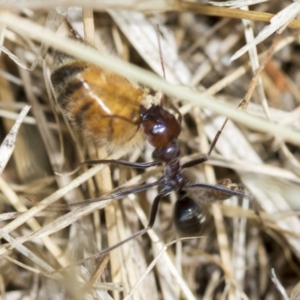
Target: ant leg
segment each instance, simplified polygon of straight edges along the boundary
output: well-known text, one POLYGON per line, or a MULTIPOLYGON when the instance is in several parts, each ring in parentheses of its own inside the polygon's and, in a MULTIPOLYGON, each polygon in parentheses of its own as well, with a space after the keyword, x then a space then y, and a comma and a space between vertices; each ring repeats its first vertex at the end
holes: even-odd
MULTIPOLYGON (((87 160, 83 162, 80 163, 78 167, 74 170, 68 173, 65 173, 65 175, 71 175, 75 173, 79 170, 82 165, 87 164, 93 165, 96 164, 117 164, 135 168, 145 169, 150 167, 155 166, 159 164, 160 163, 155 161, 143 163, 135 163, 124 160, 113 160, 115 159, 109 160, 104 160, 106 159, 102 160, 87 160)), ((56 172, 55 174, 60 175, 62 174, 56 172)))
POLYGON ((205 162, 208 160, 208 156, 206 155, 198 159, 193 160, 189 162, 182 164, 182 169, 191 167, 205 162))
MULTIPOLYGON (((235 196, 248 199, 249 200, 253 200, 253 208, 256 216, 257 216, 259 224, 264 227, 264 222, 262 216, 261 216, 259 207, 257 201, 254 199, 249 195, 247 195, 242 192, 235 190, 233 190, 224 186, 217 184, 218 185, 214 185, 203 183, 198 183, 191 185, 184 188, 184 189, 193 188, 201 188, 213 190, 231 196, 235 196)), ((215 198, 208 199, 203 202, 209 203, 207 202, 216 202, 226 200, 225 198, 221 199, 215 198)))
POLYGON ((193 160, 182 165, 182 169, 191 167, 196 165, 199 164, 206 162, 209 158, 211 154, 211 153, 215 146, 221 134, 225 127, 228 120, 228 118, 227 117, 222 126, 215 136, 213 142, 212 142, 208 152, 206 155, 198 159, 193 160))
POLYGON ((81 163, 82 164, 99 164, 103 163, 112 164, 117 164, 131 167, 138 168, 148 168, 154 166, 155 166, 159 163, 158 162, 152 161, 153 162, 139 163, 135 163, 124 160, 87 160, 81 163))
POLYGON ((159 193, 155 198, 152 204, 151 209, 149 221, 147 228, 147 229, 151 229, 152 228, 155 221, 155 220, 157 213, 159 204, 162 198, 163 198, 169 194, 170 193, 159 193))
MULTIPOLYGON (((111 159, 113 160, 87 160, 83 162, 81 162, 79 166, 74 170, 70 172, 65 174, 66 175, 71 175, 78 171, 82 165, 87 164, 93 165, 96 164, 117 164, 135 168, 145 169, 150 167, 158 165, 159 163, 155 161, 143 163, 135 163, 123 160, 115 160, 111 159)), ((60 173, 56 173, 56 174, 60 175, 60 173)))
POLYGON ((141 185, 132 188, 127 190, 114 193, 96 198, 88 199, 81 201, 71 203, 67 205, 68 208, 78 206, 85 205, 102 201, 115 199, 119 199, 127 195, 140 192, 145 190, 151 187, 158 185, 163 182, 164 177, 161 177, 160 179, 154 182, 141 185))
POLYGON ((101 257, 108 254, 108 253, 122 245, 135 238, 142 235, 152 228, 157 214, 159 203, 163 197, 164 197, 170 193, 160 193, 160 194, 156 196, 152 205, 150 215, 149 222, 146 228, 143 229, 135 233, 131 236, 112 246, 101 251, 101 253, 98 253, 88 258, 89 260, 93 258, 93 259, 101 257))
MULTIPOLYGON (((195 188, 203 188, 217 191, 232 196, 236 196, 246 198, 250 200, 252 199, 252 197, 241 192, 233 190, 224 186, 220 185, 215 185, 204 183, 198 183, 184 187, 184 189, 195 188)), ((214 201, 216 200, 211 200, 214 201)))

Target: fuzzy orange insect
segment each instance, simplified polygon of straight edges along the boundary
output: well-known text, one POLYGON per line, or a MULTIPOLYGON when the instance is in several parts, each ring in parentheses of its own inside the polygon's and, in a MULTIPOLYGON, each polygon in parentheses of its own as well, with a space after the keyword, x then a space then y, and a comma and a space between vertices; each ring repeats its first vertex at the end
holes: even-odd
POLYGON ((56 96, 58 103, 74 125, 85 133, 91 136, 98 142, 100 146, 106 145, 109 151, 121 146, 131 149, 141 144, 144 140, 143 134, 140 128, 141 118, 140 113, 142 104, 147 102, 149 97, 147 90, 140 87, 129 80, 116 74, 89 63, 77 60, 60 52, 56 52, 54 59, 54 64, 52 69, 51 80, 56 96))

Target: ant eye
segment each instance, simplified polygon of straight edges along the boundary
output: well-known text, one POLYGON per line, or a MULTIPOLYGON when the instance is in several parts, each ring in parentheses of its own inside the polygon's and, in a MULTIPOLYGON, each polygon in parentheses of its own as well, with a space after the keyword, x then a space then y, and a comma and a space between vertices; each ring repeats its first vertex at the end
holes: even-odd
POLYGON ((199 205, 192 199, 188 197, 183 197, 178 200, 175 204, 174 209, 174 224, 177 232, 179 236, 184 237, 193 236, 197 236, 201 234, 202 224, 205 220, 205 216, 199 205))

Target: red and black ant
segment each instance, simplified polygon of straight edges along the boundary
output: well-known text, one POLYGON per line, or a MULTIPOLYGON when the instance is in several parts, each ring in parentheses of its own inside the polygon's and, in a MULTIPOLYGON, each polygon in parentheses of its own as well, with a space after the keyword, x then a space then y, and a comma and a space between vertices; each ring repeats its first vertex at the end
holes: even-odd
POLYGON ((74 124, 97 140, 100 145, 105 145, 110 149, 118 147, 131 147, 136 145, 144 135, 149 144, 155 148, 152 155, 154 161, 146 163, 135 163, 122 160, 108 160, 86 161, 90 164, 101 163, 117 164, 137 168, 147 168, 164 163, 164 175, 157 181, 114 193, 106 196, 69 204, 70 207, 111 199, 121 198, 132 193, 136 193, 157 185, 161 186, 161 191, 155 198, 152 204, 148 226, 112 247, 104 250, 103 254, 136 237, 143 234, 153 226, 157 213, 159 204, 162 199, 174 191, 177 195, 177 200, 174 209, 174 218, 175 226, 179 234, 183 236, 198 234, 201 227, 200 221, 202 213, 201 207, 192 199, 187 196, 187 190, 201 188, 217 191, 232 196, 252 198, 239 191, 220 185, 215 185, 204 183, 190 184, 183 175, 182 170, 207 161, 222 131, 218 132, 207 155, 180 165, 180 151, 177 139, 181 131, 181 117, 180 112, 178 119, 160 105, 147 103, 150 97, 147 90, 140 87, 121 76, 103 69, 95 65, 82 61, 77 60, 64 54, 57 52, 54 59, 54 65, 51 76, 51 80, 59 105, 74 124))

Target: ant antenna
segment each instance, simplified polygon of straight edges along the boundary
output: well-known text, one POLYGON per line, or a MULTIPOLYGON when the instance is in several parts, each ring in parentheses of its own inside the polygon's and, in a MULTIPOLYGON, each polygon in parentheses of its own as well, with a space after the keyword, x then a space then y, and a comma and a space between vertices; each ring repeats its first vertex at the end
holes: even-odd
POLYGON ((156 27, 157 33, 158 46, 160 59, 162 71, 163 73, 163 78, 166 79, 165 66, 164 68, 163 58, 161 45, 160 36, 161 30, 160 32, 160 27, 157 23, 156 27))
MULTIPOLYGON (((255 88, 258 81, 259 77, 265 68, 266 64, 270 61, 275 48, 278 43, 280 39, 279 35, 274 41, 269 49, 263 62, 262 62, 255 75, 252 79, 247 93, 246 94, 244 99, 238 104, 237 109, 239 109, 246 110, 247 108, 255 88)), ((213 150, 228 121, 229 119, 230 118, 226 118, 221 127, 218 131, 213 140, 210 146, 208 153, 204 156, 198 159, 182 164, 182 168, 188 168, 198 164, 200 164, 206 161, 207 161, 213 150)))
MULTIPOLYGON (((166 81, 166 75, 165 68, 162 51, 160 35, 161 33, 159 24, 156 24, 156 28, 157 36, 158 46, 159 54, 161 65, 163 76, 163 77, 166 81)), ((170 101, 170 105, 174 111, 178 114, 178 120, 181 125, 182 117, 182 116, 180 112, 176 106, 170 101)), ((162 99, 161 97, 160 106, 163 106, 163 101, 165 97, 163 95, 162 99)))

